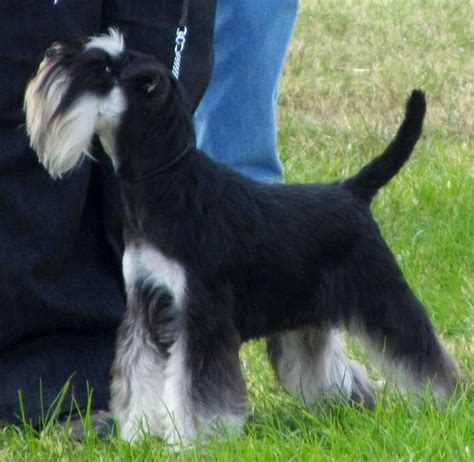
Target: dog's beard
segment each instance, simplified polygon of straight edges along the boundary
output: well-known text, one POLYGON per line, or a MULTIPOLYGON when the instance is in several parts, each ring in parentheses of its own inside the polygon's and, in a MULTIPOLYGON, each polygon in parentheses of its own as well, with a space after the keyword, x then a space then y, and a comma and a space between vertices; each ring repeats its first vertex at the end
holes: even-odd
MULTIPOLYGON (((63 107, 67 95, 71 88, 72 77, 69 70, 63 67, 58 56, 48 56, 41 64, 35 77, 30 81, 25 94, 24 108, 26 112, 26 125, 31 147, 35 150, 39 159, 53 178, 60 177, 78 165, 84 156, 90 156, 89 149, 93 136, 99 125, 101 129, 100 137, 111 137, 108 131, 114 132, 125 106, 125 100, 119 88, 115 87, 106 95, 97 95, 91 92, 85 92, 77 96, 73 102, 63 107)), ((110 55, 118 55, 123 49, 123 37, 117 32, 110 29, 109 34, 93 38, 86 44, 85 49, 94 48, 101 48, 110 55)), ((57 50, 60 57, 61 49, 59 44, 57 50)), ((113 143, 109 140, 107 145, 113 147, 113 143)), ((114 152, 107 152, 112 158, 114 152)))
POLYGON ((58 111, 62 100, 69 87, 69 76, 67 71, 54 65, 54 61, 47 58, 47 60, 40 68, 37 75, 28 86, 25 97, 26 124, 31 146, 36 152, 40 161, 54 178, 60 176, 71 169, 79 163, 84 154, 87 154, 94 132, 98 109, 98 102, 96 97, 86 94, 80 97, 68 108, 63 112, 58 111))

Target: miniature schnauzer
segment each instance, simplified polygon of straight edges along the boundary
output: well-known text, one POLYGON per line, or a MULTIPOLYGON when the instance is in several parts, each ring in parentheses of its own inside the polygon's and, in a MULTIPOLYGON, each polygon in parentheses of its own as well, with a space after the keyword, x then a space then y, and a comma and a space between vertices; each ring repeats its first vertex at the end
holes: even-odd
POLYGON ((70 43, 54 44, 47 52, 35 76, 28 85, 25 98, 28 134, 38 157, 54 179, 73 169, 87 153, 93 137, 97 133, 119 179, 125 212, 123 270, 129 307, 118 333, 116 356, 112 372, 111 410, 120 423, 122 437, 131 441, 147 431, 172 443, 193 441, 197 436, 242 429, 247 411, 246 390, 239 363, 239 348, 244 341, 267 336, 269 359, 284 389, 308 405, 325 398, 339 398, 374 405, 374 388, 362 366, 347 356, 339 328, 361 336, 390 368, 390 376, 401 378, 403 387, 420 392, 427 384, 441 397, 449 397, 463 376, 438 337, 424 307, 409 288, 369 209, 376 192, 394 177, 408 159, 421 134, 425 110, 425 94, 415 89, 408 100, 405 117, 396 135, 385 151, 348 179, 326 184, 262 184, 248 179, 206 156, 196 148, 192 117, 183 90, 167 68, 154 57, 125 49, 121 33, 111 29, 108 34, 70 43))

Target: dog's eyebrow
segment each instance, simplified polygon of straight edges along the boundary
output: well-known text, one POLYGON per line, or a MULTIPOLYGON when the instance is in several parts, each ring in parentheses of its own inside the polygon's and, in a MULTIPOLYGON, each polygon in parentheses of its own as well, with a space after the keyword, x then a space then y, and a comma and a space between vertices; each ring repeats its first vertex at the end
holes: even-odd
POLYGON ((112 28, 108 30, 108 34, 105 34, 98 36, 90 38, 85 47, 86 50, 93 48, 99 48, 105 51, 112 56, 118 56, 124 51, 125 47, 124 43, 123 36, 118 30, 112 28))

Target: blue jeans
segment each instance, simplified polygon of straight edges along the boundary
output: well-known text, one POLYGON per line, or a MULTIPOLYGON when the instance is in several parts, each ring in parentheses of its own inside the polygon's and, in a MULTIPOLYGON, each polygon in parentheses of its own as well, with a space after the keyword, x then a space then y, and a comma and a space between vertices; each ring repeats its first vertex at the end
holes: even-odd
POLYGON ((215 159, 256 180, 272 182, 281 180, 283 169, 277 153, 277 126, 276 119, 279 82, 298 7, 299 0, 218 0, 214 40, 215 60, 214 69, 209 86, 195 114, 195 119, 198 147, 215 159))

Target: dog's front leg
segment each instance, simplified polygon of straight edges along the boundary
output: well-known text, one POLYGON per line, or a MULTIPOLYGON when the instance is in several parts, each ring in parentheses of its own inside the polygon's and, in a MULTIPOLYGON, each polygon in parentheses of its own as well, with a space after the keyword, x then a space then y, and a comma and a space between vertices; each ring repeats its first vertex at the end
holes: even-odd
POLYGON ((184 270, 177 262, 166 257, 156 248, 150 245, 132 243, 124 250, 123 269, 127 293, 127 313, 118 333, 116 355, 112 370, 111 409, 120 426, 120 435, 128 441, 139 439, 145 432, 164 438, 168 428, 169 412, 164 392, 167 364, 170 359, 171 349, 177 342, 185 297, 186 278, 184 270))
POLYGON ((226 313, 231 314, 230 306, 220 305, 222 299, 216 303, 220 295, 206 296, 194 287, 188 290, 188 302, 183 311, 183 316, 180 322, 179 334, 174 344, 170 348, 165 370, 164 399, 168 412, 166 439, 169 444, 188 444, 197 438, 220 437, 240 431, 244 423, 247 411, 246 388, 241 372, 239 359, 240 337, 232 321, 226 313))
POLYGON ((142 299, 136 294, 129 297, 127 314, 119 330, 117 340, 117 349, 112 371, 111 396, 111 411, 119 425, 121 437, 128 441, 133 441, 141 438, 144 433, 150 433, 157 436, 164 437, 163 423, 167 416, 167 412, 163 399, 164 372, 166 363, 166 354, 160 349, 150 329, 142 299))

